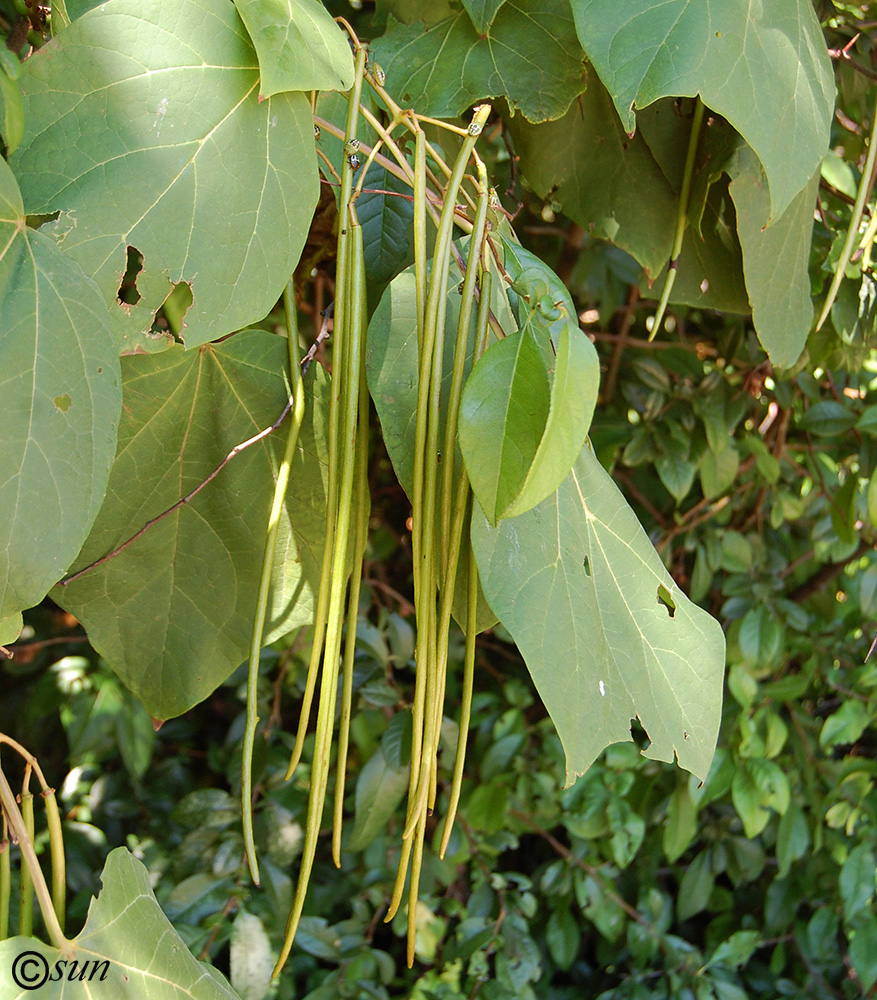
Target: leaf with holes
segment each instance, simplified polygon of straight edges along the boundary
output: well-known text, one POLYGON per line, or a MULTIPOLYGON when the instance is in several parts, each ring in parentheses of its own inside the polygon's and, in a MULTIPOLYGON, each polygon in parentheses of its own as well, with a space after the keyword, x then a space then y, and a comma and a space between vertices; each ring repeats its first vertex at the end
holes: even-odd
MULTIPOLYGON (((236 456, 194 499, 157 522, 117 555, 51 593, 54 600, 81 620, 94 647, 157 720, 177 716, 199 702, 225 680, 247 655, 256 603, 267 520, 287 424, 236 456)), ((273 423, 282 411, 287 396, 281 373, 287 360, 285 340, 262 331, 247 331, 223 343, 186 353, 179 345, 162 354, 124 358, 124 405, 118 448, 105 503, 73 569, 74 573, 111 552, 206 479, 232 448, 273 423)), ((321 366, 314 365, 309 376, 306 415, 292 467, 285 516, 281 518, 264 639, 266 643, 313 618, 313 590, 319 578, 325 522, 325 414, 328 404, 328 379, 321 366)))
POLYGON ((728 119, 756 153, 768 177, 772 217, 779 217, 816 171, 827 149, 834 106, 834 80, 820 26, 811 5, 797 0, 762 0, 757 5, 748 0, 625 0, 571 0, 579 41, 612 97, 625 129, 632 133, 636 127, 636 112, 663 97, 701 97, 707 107, 728 119))
POLYGON ((424 27, 423 23, 396 24, 371 44, 371 53, 386 71, 388 91, 405 107, 416 107, 420 112, 442 117, 455 117, 483 98, 505 98, 530 121, 543 121, 560 117, 584 87, 584 58, 576 36, 567 0, 505 0, 485 32, 479 32, 464 10, 424 27))
POLYGON ((319 0, 235 0, 235 5, 246 27, 258 55, 261 75, 260 95, 265 99, 283 91, 346 90, 353 84, 354 71, 352 54, 345 35, 319 0))
POLYGON ((92 900, 83 931, 69 942, 69 954, 29 937, 12 937, 0 943, 0 995, 9 1000, 26 1000, 33 994, 19 985, 21 977, 15 980, 15 956, 30 954, 30 962, 20 963, 21 973, 32 976, 47 972, 47 980, 36 988, 41 1000, 114 1000, 124 997, 159 997, 163 1000, 237 1000, 237 995, 217 969, 195 958, 163 912, 152 891, 149 872, 126 848, 117 848, 109 854, 100 877, 103 886, 96 900, 92 900))
POLYGON ((115 450, 121 400, 119 361, 105 306, 94 283, 45 236, 27 227, 21 197, 9 166, 0 158, 0 313, 4 324, 0 340, 0 392, 4 413, 0 426, 0 621, 7 622, 0 633, 9 641, 20 611, 37 604, 72 562, 86 538, 103 500, 115 450))
POLYGON ((43 228, 97 283, 112 312, 123 350, 142 350, 156 312, 178 282, 190 283, 194 300, 186 315, 182 336, 191 348, 261 319, 276 302, 299 257, 319 193, 311 111, 304 93, 284 93, 260 102, 258 60, 235 9, 227 0, 109 0, 82 16, 26 61, 22 74, 26 119, 25 136, 11 163, 21 181, 27 214, 61 213, 59 219, 43 228), (123 306, 116 300, 129 246, 144 256, 134 304, 123 306))
POLYGON ((558 491, 527 513, 493 527, 479 509, 472 516, 472 540, 485 597, 518 646, 561 739, 566 756, 567 784, 583 773, 607 745, 630 738, 630 720, 637 715, 652 741, 643 754, 652 759, 674 761, 704 780, 713 755, 721 713, 724 637, 718 622, 688 600, 669 575, 632 510, 587 445, 558 491))

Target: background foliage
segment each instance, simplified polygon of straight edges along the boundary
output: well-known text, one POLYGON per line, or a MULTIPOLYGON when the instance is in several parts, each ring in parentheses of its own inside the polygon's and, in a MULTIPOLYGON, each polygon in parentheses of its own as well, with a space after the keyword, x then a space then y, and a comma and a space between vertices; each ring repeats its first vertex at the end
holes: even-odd
MULTIPOLYGON (((847 998, 875 993, 875 666, 868 658, 877 606, 874 272, 869 248, 852 256, 826 322, 814 330, 864 182, 872 242, 873 178, 862 177, 873 133, 876 65, 869 3, 763 3, 770 28, 739 37, 738 4, 506 0, 505 3, 379 3, 355 16, 401 102, 442 118, 462 113, 485 96, 499 108, 481 143, 503 205, 519 212, 515 230, 564 282, 601 361, 601 392, 591 429, 594 453, 631 503, 677 585, 726 627, 727 680, 718 749, 704 783, 639 752, 647 738, 635 728, 636 743, 612 745, 572 787, 562 789, 566 754, 513 644, 513 625, 495 626, 479 642, 470 756, 459 821, 447 857, 426 857, 418 912, 417 965, 405 970, 401 918, 380 923, 394 875, 401 819, 392 815, 407 786, 404 716, 414 642, 405 518, 409 509, 388 457, 372 473, 372 517, 357 645, 349 795, 352 823, 341 870, 320 856, 294 957, 275 990, 278 997, 847 998), (693 100, 700 93, 709 111, 666 332, 649 344, 649 323, 670 257, 693 100), (728 57, 744 60, 752 88, 721 87, 728 57), (664 63, 673 29, 681 34, 672 76, 664 63)), ((27 470, 15 391, 33 371, 54 421, 50 461, 59 472, 54 494, 25 483, 16 507, 56 535, 0 610, 15 633, 17 610, 124 537, 141 503, 160 510, 211 471, 197 441, 220 437, 220 453, 275 418, 286 392, 272 305, 300 251, 299 299, 318 329, 331 278, 332 198, 316 209, 316 175, 289 171, 290 146, 310 139, 310 108, 301 92, 349 85, 330 40, 323 51, 312 41, 313 65, 270 81, 258 72, 246 34, 262 59, 283 46, 240 6, 205 5, 205 19, 188 37, 167 29, 168 6, 118 3, 109 45, 131 60, 112 85, 125 90, 126 121, 118 121, 119 148, 100 152, 118 175, 118 204, 97 206, 89 138, 71 125, 101 113, 77 19, 92 5, 69 3, 67 63, 26 68, 24 130, 16 138, 17 62, 4 57, 0 77, 10 166, 0 164, 3 227, 38 293, 39 309, 4 312, 4 346, 38 343, 3 374, 11 415, 0 437, 14 463, 27 470), (52 385, 59 354, 73 365, 68 345, 53 343, 53 310, 66 308, 79 332, 83 388, 70 405, 52 385), (124 143, 129 123, 150 115, 148 130, 167 168, 156 176, 137 165, 147 150, 124 143), (210 394, 195 392, 185 423, 170 408, 174 392, 156 387, 174 370, 210 394), (117 431, 125 464, 111 466, 116 431, 107 424, 120 393, 154 411, 126 410, 117 431), (194 88, 205 96, 199 118, 176 116, 175 95, 194 88), (149 49, 171 67, 143 86, 137 61, 149 49), (184 173, 160 140, 175 128, 192 164, 184 173), (91 527, 102 493, 91 494, 76 477, 108 478, 110 500, 91 527), (198 184, 197 212, 181 219, 177 185, 198 184), (223 144, 245 135, 253 157, 229 162, 223 144), (230 191, 246 190, 249 202, 233 218, 221 210, 230 191), (258 246, 239 240, 263 211, 268 222, 258 246), (201 352, 188 348, 250 325, 253 330, 201 352), (62 461, 88 438, 92 467, 62 461), (201 292, 192 269, 228 271, 201 292), (65 104, 43 72, 68 80, 65 104), (36 231, 24 217, 63 213, 36 231), (104 211, 111 224, 97 236, 87 228, 104 211), (40 147, 60 126, 66 142, 40 147)), ((264 996, 291 891, 306 802, 309 758, 290 784, 282 782, 307 660, 307 617, 282 619, 263 654, 259 711, 268 737, 256 743, 257 839, 264 862, 264 888, 253 890, 243 863, 238 800, 246 624, 228 580, 258 572, 248 511, 267 508, 244 464, 273 463, 273 443, 231 463, 240 480, 199 525, 164 521, 166 536, 146 536, 161 611, 102 639, 88 609, 143 597, 121 557, 105 571, 121 576, 28 610, 15 659, 4 663, 0 728, 26 743, 58 786, 68 847, 71 924, 80 927, 109 850, 121 844, 147 865, 159 903, 194 954, 216 963, 246 1000, 264 996), (167 685, 196 645, 216 673, 196 692, 167 685), (202 634, 174 626, 174 612, 193 593, 207 619, 202 634), (200 560, 172 581, 163 571, 192 545, 200 560), (169 722, 156 732, 129 687, 169 722), (209 614, 242 623, 217 636, 209 614), (155 628, 163 629, 160 659, 151 652, 155 628)), ((387 194, 369 194, 370 298, 408 263, 406 203, 387 194)), ((280 590, 310 587, 321 520, 303 518, 283 536, 296 574, 280 590)), ((319 511, 322 481, 302 467, 295 499, 303 510, 319 511)), ((448 718, 443 729, 442 781, 447 788, 457 732, 448 718)), ((11 4, 1 5, 8 32, 28 30, 11 4)), ((393 177, 374 168, 366 187, 393 191, 393 177)), ((317 111, 336 121, 335 94, 321 94, 317 111)), ((305 452, 324 433, 317 421, 303 431, 305 452)))

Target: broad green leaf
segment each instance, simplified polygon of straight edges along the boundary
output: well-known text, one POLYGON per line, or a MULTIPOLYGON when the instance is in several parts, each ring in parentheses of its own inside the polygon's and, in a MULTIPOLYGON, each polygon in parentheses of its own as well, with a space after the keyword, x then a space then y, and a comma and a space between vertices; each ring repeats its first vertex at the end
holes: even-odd
POLYGON ((555 494, 528 512, 492 528, 482 512, 473 514, 472 539, 485 597, 516 642, 558 732, 566 755, 567 784, 584 772, 608 744, 631 739, 630 720, 638 715, 652 741, 645 756, 678 764, 704 779, 708 771, 719 726, 725 641, 720 627, 706 612, 691 604, 670 577, 631 509, 586 444, 572 470, 555 494))
POLYGON ((486 34, 497 13, 505 0, 462 0, 463 5, 478 32, 482 35, 486 34))
POLYGON ((736 209, 738 234, 742 250, 746 287, 751 304, 756 331, 773 364, 778 367, 790 367, 795 364, 804 348, 813 318, 808 267, 819 174, 818 169, 769 226, 770 201, 764 172, 751 149, 741 146, 730 168, 731 179, 730 192, 736 209))
POLYGON ((473 491, 493 525, 501 519, 520 493, 531 467, 548 418, 551 388, 542 350, 535 340, 533 331, 525 329, 512 334, 490 347, 474 368, 466 384, 460 406, 459 441, 473 491))
POLYGON ((872 715, 866 704, 858 700, 845 700, 839 709, 827 718, 822 727, 819 738, 820 746, 827 750, 831 750, 836 746, 846 744, 853 744, 859 739, 866 728, 872 721, 872 715))
POLYGON ((8 645, 16 641, 20 635, 23 627, 23 620, 20 613, 16 613, 0 619, 0 645, 8 645))
POLYGON ((506 265, 519 299, 519 320, 521 331, 490 347, 474 368, 465 386, 460 409, 459 440, 474 493, 493 524, 503 517, 514 517, 536 505, 560 485, 580 452, 590 425, 599 386, 599 365, 594 347, 580 330, 569 295, 554 273, 526 249, 507 242, 506 265))
POLYGON ((577 40, 567 0, 506 0, 485 32, 478 31, 464 10, 424 28, 423 23, 395 24, 371 45, 370 52, 386 72, 388 92, 403 105, 437 117, 457 117, 473 104, 485 98, 504 98, 530 121, 544 121, 561 117, 584 87, 584 58, 577 40))
MULTIPOLYGON (((276 467, 284 450, 285 423, 276 432, 238 455, 191 501, 153 525, 123 551, 70 584, 55 587, 52 597, 85 625, 93 645, 157 720, 177 716, 207 696, 247 656, 276 467)), ((124 360, 124 413, 106 501, 72 571, 78 571, 111 552, 200 484, 235 446, 274 423, 287 401, 283 372, 288 363, 284 339, 259 331, 247 331, 222 344, 186 353, 179 346, 158 355, 129 357, 124 360)), ((312 619, 312 592, 319 575, 324 530, 325 418, 329 382, 320 366, 313 366, 308 380, 306 415, 292 469, 285 516, 281 519, 264 643, 312 619)))
POLYGON ((194 300, 186 315, 182 337, 190 348, 257 321, 273 307, 300 256, 318 194, 312 115, 304 93, 284 93, 260 102, 258 61, 234 6, 225 0, 109 0, 84 15, 27 60, 22 74, 26 119, 25 137, 11 164, 20 178, 28 214, 62 213, 49 227, 62 249, 95 279, 112 313, 123 350, 141 350, 157 310, 177 282, 190 283, 194 300), (133 306, 121 305, 116 296, 130 246, 144 256, 136 284, 140 300, 133 306))
POLYGON ((0 340, 0 393, 4 413, 0 425, 0 620, 38 603, 71 563, 84 542, 103 500, 115 449, 121 401, 119 360, 105 305, 94 283, 43 234, 27 228, 20 193, 8 165, 0 158, 0 314, 3 324, 0 340))
POLYGON ((703 0, 695 5, 685 0, 571 0, 579 40, 612 97, 625 129, 632 133, 637 125, 635 111, 665 96, 701 97, 709 108, 725 117, 751 146, 763 166, 769 182, 771 217, 778 218, 817 170, 827 149, 834 106, 834 80, 820 27, 811 5, 794 0, 703 0))
POLYGON ((857 414, 838 400, 825 399, 813 404, 807 409, 798 422, 799 427, 819 436, 832 437, 842 434, 856 424, 857 414))
POLYGON ((267 98, 284 91, 347 90, 352 86, 354 78, 353 56, 346 37, 320 0, 235 0, 235 5, 258 55, 261 76, 260 97, 267 98))
POLYGON ((240 1000, 218 970, 194 958, 156 901, 147 869, 123 847, 110 852, 101 875, 102 891, 91 904, 83 931, 70 942, 69 955, 34 938, 12 937, 0 943, 0 995, 6 1000, 25 1000, 37 994, 41 1000, 119 1000, 123 998, 156 998, 162 1000, 240 1000), (27 951, 30 962, 20 967, 20 978, 29 984, 25 990, 13 981, 14 959, 27 951))
POLYGON ((378 747, 360 772, 356 787, 354 824, 346 848, 355 851, 365 849, 382 829, 401 801, 409 785, 409 765, 391 767, 384 756, 382 749, 378 747))

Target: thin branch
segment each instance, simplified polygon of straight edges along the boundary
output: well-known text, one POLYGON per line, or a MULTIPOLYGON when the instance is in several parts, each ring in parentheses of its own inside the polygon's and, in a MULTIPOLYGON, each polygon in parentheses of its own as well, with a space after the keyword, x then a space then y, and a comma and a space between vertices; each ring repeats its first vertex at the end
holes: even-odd
POLYGON ((147 530, 166 517, 189 502, 218 475, 221 470, 236 456, 251 446, 269 435, 280 426, 291 409, 294 400, 289 399, 281 414, 274 423, 247 440, 235 446, 218 465, 198 486, 161 513, 147 522, 133 535, 115 549, 71 576, 60 581, 60 585, 65 586, 118 555, 142 536, 147 530))

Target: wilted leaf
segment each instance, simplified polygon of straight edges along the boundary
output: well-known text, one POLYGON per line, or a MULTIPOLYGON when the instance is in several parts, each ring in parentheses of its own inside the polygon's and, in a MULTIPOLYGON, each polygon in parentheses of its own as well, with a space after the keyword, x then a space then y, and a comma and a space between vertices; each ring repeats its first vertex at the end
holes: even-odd
MULTIPOLYGON (((157 720, 176 716, 203 699, 241 663, 248 651, 275 469, 284 448, 286 423, 277 432, 238 455, 190 502, 155 524, 119 554, 67 585, 55 587, 53 598, 83 622, 93 645, 157 720)), ((247 331, 226 342, 185 353, 179 346, 161 354, 124 358, 125 407, 107 500, 73 569, 74 573, 107 554, 201 483, 233 447, 275 422, 286 401, 283 373, 288 362, 284 339, 259 331, 247 331)), ((281 519, 264 643, 312 619, 312 590, 318 580, 324 529, 325 418, 329 382, 321 366, 313 366, 309 377, 306 416, 292 468, 285 517, 281 519)))
POLYGON ((300 256, 318 194, 312 115, 304 93, 284 93, 259 103, 259 64, 235 8, 225 0, 109 0, 85 14, 27 60, 22 75, 26 120, 25 139, 13 158, 28 214, 62 213, 49 228, 65 252, 97 281, 125 349, 135 350, 176 282, 189 282, 194 297, 182 335, 190 348, 257 321, 273 307, 300 256), (136 279, 137 305, 122 306, 116 297, 130 247, 143 254, 143 268, 136 279))
POLYGON ((115 449, 121 399, 118 351, 109 327, 107 310, 94 283, 45 236, 26 227, 21 197, 9 166, 0 158, 0 314, 3 324, 0 340, 0 394, 4 412, 0 425, 0 620, 37 604, 72 562, 88 534, 104 496, 115 449))
POLYGON ((261 77, 260 96, 266 98, 283 91, 346 90, 354 83, 353 57, 346 37, 320 0, 235 0, 235 5, 246 27, 258 55, 261 77))
POLYGON ((91 905, 83 931, 71 941, 69 955, 31 937, 12 937, 0 943, 0 995, 9 1000, 27 1000, 37 992, 42 1000, 118 1000, 122 998, 159 997, 163 1000, 240 1000, 218 970, 194 958, 155 900, 147 869, 123 847, 109 853, 101 877, 103 888, 91 905), (43 985, 21 989, 11 977, 16 956, 30 952, 30 964, 21 968, 21 973, 33 978, 48 973, 43 985))
POLYGON ((725 641, 719 623, 687 600, 666 571, 636 517, 587 445, 558 491, 529 512, 492 528, 480 511, 473 515, 472 539, 485 596, 518 645, 561 739, 567 757, 567 783, 584 772, 607 745, 630 738, 630 720, 638 715, 651 739, 645 756, 678 764, 705 779, 713 753, 719 724, 725 641))

